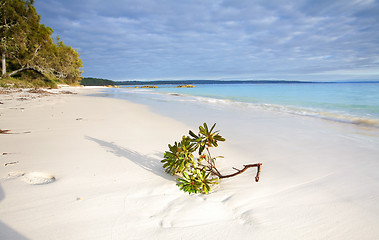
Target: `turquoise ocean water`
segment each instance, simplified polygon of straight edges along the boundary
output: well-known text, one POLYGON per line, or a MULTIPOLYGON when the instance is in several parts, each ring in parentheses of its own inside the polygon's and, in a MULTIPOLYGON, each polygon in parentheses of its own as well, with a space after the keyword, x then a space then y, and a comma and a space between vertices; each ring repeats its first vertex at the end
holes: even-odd
POLYGON ((261 109, 324 119, 341 122, 379 127, 379 83, 261 83, 257 84, 200 84, 193 88, 175 88, 175 86, 165 85, 155 89, 145 89, 141 90, 133 89, 120 89, 120 91, 125 90, 124 94, 134 94, 129 100, 134 100, 141 97, 146 98, 159 99, 167 101, 180 99, 183 102, 206 102, 221 105, 227 105, 237 108, 243 107, 244 108, 261 109), (139 93, 139 97, 136 97, 135 93, 139 93))

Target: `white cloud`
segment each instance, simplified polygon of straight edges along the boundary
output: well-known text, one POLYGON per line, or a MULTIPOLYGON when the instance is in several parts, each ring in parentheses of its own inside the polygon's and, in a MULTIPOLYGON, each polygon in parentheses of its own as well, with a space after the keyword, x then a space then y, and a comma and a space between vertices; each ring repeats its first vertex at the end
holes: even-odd
MULTIPOLYGON (((37 10, 42 16, 42 22, 54 29, 64 42, 80 50, 85 67, 85 75, 112 79, 145 78, 218 78, 222 77, 243 78, 251 76, 272 78, 309 76, 318 72, 335 74, 339 72, 350 73, 346 69, 361 69, 368 66, 375 68, 379 64, 377 58, 379 54, 379 17, 377 13, 379 3, 372 1, 331 1, 326 0, 310 1, 290 1, 212 0, 208 1, 196 0, 181 1, 171 0, 155 1, 151 0, 131 1, 112 0, 108 1, 93 0, 73 1, 45 0, 35 2, 37 10)), ((365 77, 377 77, 376 72, 368 69, 365 77)))

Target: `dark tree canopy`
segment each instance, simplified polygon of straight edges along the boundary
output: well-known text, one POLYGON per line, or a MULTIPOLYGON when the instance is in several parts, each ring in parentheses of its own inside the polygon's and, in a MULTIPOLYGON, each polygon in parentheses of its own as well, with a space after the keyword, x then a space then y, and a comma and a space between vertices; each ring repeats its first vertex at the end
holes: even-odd
POLYGON ((54 31, 50 28, 40 24, 40 17, 33 6, 34 0, 0 0, 0 34, 1 44, 0 48, 2 59, 2 72, 1 77, 3 78, 12 76, 24 71, 32 70, 41 74, 45 77, 52 80, 64 81, 69 84, 78 83, 81 78, 81 74, 82 62, 76 50, 71 47, 64 44, 59 38, 53 40, 51 36, 54 31))
POLYGON ((81 85, 88 86, 99 86, 112 85, 116 85, 116 82, 111 80, 104 79, 98 78, 86 77, 81 80, 81 85))

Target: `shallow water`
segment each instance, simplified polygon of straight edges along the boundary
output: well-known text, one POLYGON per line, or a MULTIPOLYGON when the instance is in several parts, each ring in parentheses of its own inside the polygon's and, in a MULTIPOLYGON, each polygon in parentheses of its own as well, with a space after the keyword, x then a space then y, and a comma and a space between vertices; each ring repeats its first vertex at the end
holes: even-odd
MULTIPOLYGON (((319 132, 323 134, 339 134, 347 138, 365 139, 363 142, 372 142, 379 147, 379 117, 376 116, 377 104, 379 105, 376 94, 379 84, 356 85, 352 84, 321 84, 322 86, 315 84, 318 92, 327 87, 334 88, 341 85, 346 90, 338 96, 328 97, 330 104, 328 109, 305 107, 305 99, 301 102, 304 106, 299 107, 291 105, 268 103, 256 103, 245 101, 232 100, 231 98, 209 97, 210 89, 220 95, 233 94, 232 92, 227 93, 227 89, 232 90, 238 89, 246 94, 253 88, 263 89, 269 93, 269 88, 292 89, 290 93, 282 91, 286 96, 284 102, 289 101, 290 97, 296 95, 293 88, 302 89, 312 87, 313 85, 304 84, 300 86, 278 86, 274 83, 274 86, 250 85, 245 86, 241 84, 237 86, 199 86, 197 90, 168 87, 155 89, 131 89, 127 88, 113 89, 106 89, 101 95, 107 97, 119 98, 149 106, 151 110, 194 126, 198 126, 204 122, 223 124, 229 129, 234 129, 233 136, 243 136, 247 137, 260 129, 250 130, 243 129, 254 129, 253 125, 266 126, 266 134, 274 126, 280 129, 300 129, 302 125, 304 129, 312 129, 312 134, 319 132), (339 110, 330 106, 340 106, 335 102, 349 101, 348 92, 356 92, 349 95, 357 95, 356 99, 360 98, 349 105, 357 107, 351 107, 346 110, 339 110), (366 96, 358 97, 358 89, 366 89, 366 96), (356 106, 364 103, 368 107, 360 109, 356 106), (188 92, 201 94, 208 96, 201 96, 189 95, 188 92), (361 116, 356 112, 362 111, 361 116), (373 99, 371 103, 368 99, 373 99)), ((313 97, 315 102, 327 101, 313 97)), ((280 90, 272 90, 271 95, 275 92, 279 94, 280 90)), ((263 92, 254 89, 263 96, 263 92)), ((297 97, 302 100, 307 97, 297 97)), ((313 93, 314 96, 322 94, 313 93)), ((304 95, 304 90, 299 93, 304 95)))
POLYGON ((141 90, 137 90, 138 93, 144 92, 146 98, 148 93, 152 94, 157 93, 167 94, 171 96, 150 96, 150 98, 163 101, 175 97, 183 102, 208 102, 213 104, 226 105, 230 105, 236 108, 238 107, 260 109, 288 113, 305 116, 325 119, 335 121, 379 127, 379 83, 285 83, 278 84, 210 84, 198 85, 194 88, 177 88, 167 85, 161 86, 157 89, 141 90))

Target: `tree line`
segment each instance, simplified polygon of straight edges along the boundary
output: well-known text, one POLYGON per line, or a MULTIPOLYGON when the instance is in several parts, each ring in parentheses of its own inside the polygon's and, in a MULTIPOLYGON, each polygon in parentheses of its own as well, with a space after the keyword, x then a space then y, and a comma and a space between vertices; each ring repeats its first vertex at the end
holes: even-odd
POLYGON ((116 85, 116 83, 115 81, 99 78, 86 77, 81 80, 81 85, 88 86, 101 86, 112 85, 116 85))
POLYGON ((18 76, 22 76, 26 77, 37 74, 41 75, 46 79, 69 84, 75 84, 80 82, 81 78, 83 64, 77 51, 70 46, 65 45, 59 37, 52 39, 53 29, 40 23, 41 18, 33 5, 34 0, 0 0, 0 37, 1 65, 2 69, 1 74, 1 79, 18 76))

